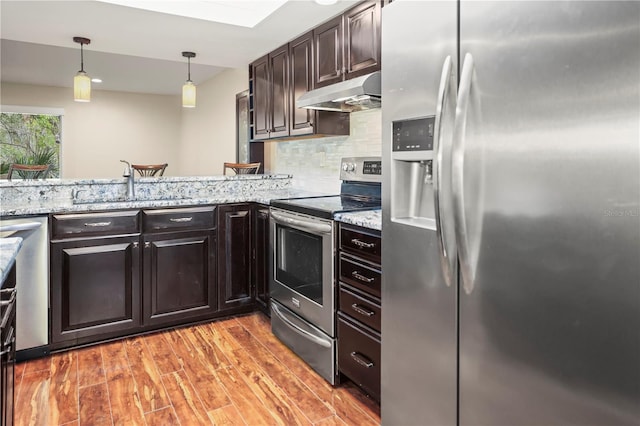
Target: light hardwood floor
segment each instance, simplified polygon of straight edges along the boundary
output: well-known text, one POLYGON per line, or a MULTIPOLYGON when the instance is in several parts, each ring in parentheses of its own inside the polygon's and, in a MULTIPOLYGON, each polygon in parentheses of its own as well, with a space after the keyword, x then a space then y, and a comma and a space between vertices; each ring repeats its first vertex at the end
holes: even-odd
POLYGON ((268 318, 261 313, 187 327, 56 354, 50 357, 18 364, 16 370, 16 425, 190 425, 209 424, 242 425, 300 424, 309 425, 375 425, 380 423, 379 407, 349 383, 333 388, 271 334, 268 318))

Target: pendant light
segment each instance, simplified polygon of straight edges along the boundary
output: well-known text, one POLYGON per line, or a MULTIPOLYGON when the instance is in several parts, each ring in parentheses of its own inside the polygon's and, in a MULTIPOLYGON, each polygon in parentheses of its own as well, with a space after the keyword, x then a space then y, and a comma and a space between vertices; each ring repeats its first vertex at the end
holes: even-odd
POLYGON ((186 108, 195 108, 196 104, 196 87, 191 80, 190 73, 190 60, 197 55, 193 52, 182 52, 182 56, 188 58, 188 78, 182 88, 182 106, 186 108))
POLYGON ((84 70, 83 63, 83 45, 90 44, 90 39, 82 37, 73 37, 73 41, 81 45, 81 68, 78 72, 74 78, 74 100, 78 102, 90 102, 91 94, 91 79, 84 70))

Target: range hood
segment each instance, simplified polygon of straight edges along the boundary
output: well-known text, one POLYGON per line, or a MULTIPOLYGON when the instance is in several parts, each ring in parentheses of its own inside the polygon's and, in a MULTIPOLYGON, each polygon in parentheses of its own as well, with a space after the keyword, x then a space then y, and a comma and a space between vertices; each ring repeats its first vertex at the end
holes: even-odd
POLYGON ((310 91, 299 97, 296 103, 296 108, 302 108, 331 111, 353 112, 381 107, 381 73, 378 71, 373 73, 310 91))

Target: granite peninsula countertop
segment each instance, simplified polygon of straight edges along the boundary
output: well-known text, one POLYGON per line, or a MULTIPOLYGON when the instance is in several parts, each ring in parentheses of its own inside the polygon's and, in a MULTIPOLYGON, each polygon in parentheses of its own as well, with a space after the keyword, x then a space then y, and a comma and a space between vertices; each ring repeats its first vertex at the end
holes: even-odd
POLYGON ((6 182, 0 182, 0 215, 5 217, 113 210, 144 208, 155 208, 251 202, 255 202, 268 205, 273 200, 277 199, 328 195, 329 194, 291 187, 291 175, 241 175, 239 176, 211 176, 140 178, 135 180, 135 198, 131 200, 127 199, 126 179, 55 179, 6 182))
POLYGON ((18 253, 22 245, 22 238, 15 237, 11 238, 0 238, 0 282, 2 282, 6 279, 11 268, 14 263, 18 253))
POLYGON ((359 226, 371 229, 378 230, 382 230, 382 214, 380 208, 375 210, 369 210, 353 212, 338 213, 334 215, 334 220, 345 223, 359 226))

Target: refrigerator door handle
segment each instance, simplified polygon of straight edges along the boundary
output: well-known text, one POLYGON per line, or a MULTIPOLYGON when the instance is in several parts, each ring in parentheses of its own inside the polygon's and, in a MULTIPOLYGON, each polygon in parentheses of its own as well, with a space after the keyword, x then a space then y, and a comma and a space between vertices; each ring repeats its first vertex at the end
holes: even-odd
POLYGON ((474 70, 474 59, 470 53, 466 53, 461 72, 454 128, 452 154, 452 187, 456 236, 463 285, 465 292, 469 295, 474 289, 474 274, 470 263, 469 250, 469 240, 467 226, 465 218, 464 192, 464 164, 465 142, 468 108, 469 108, 471 87, 474 70))
POLYGON ((450 169, 445 167, 446 164, 443 158, 443 154, 445 142, 443 139, 443 121, 447 121, 455 117, 450 117, 449 111, 455 112, 455 95, 451 96, 451 81, 453 78, 452 61, 451 56, 447 56, 443 64, 438 94, 437 106, 434 130, 434 145, 435 160, 433 164, 433 179, 436 231, 439 246, 440 262, 442 267, 446 285, 450 287, 456 278, 454 277, 456 257, 457 253, 455 238, 452 241, 443 225, 442 218, 446 216, 441 198, 444 193, 442 191, 443 177, 445 173, 450 173, 450 169), (446 104, 451 103, 453 108, 446 104))

